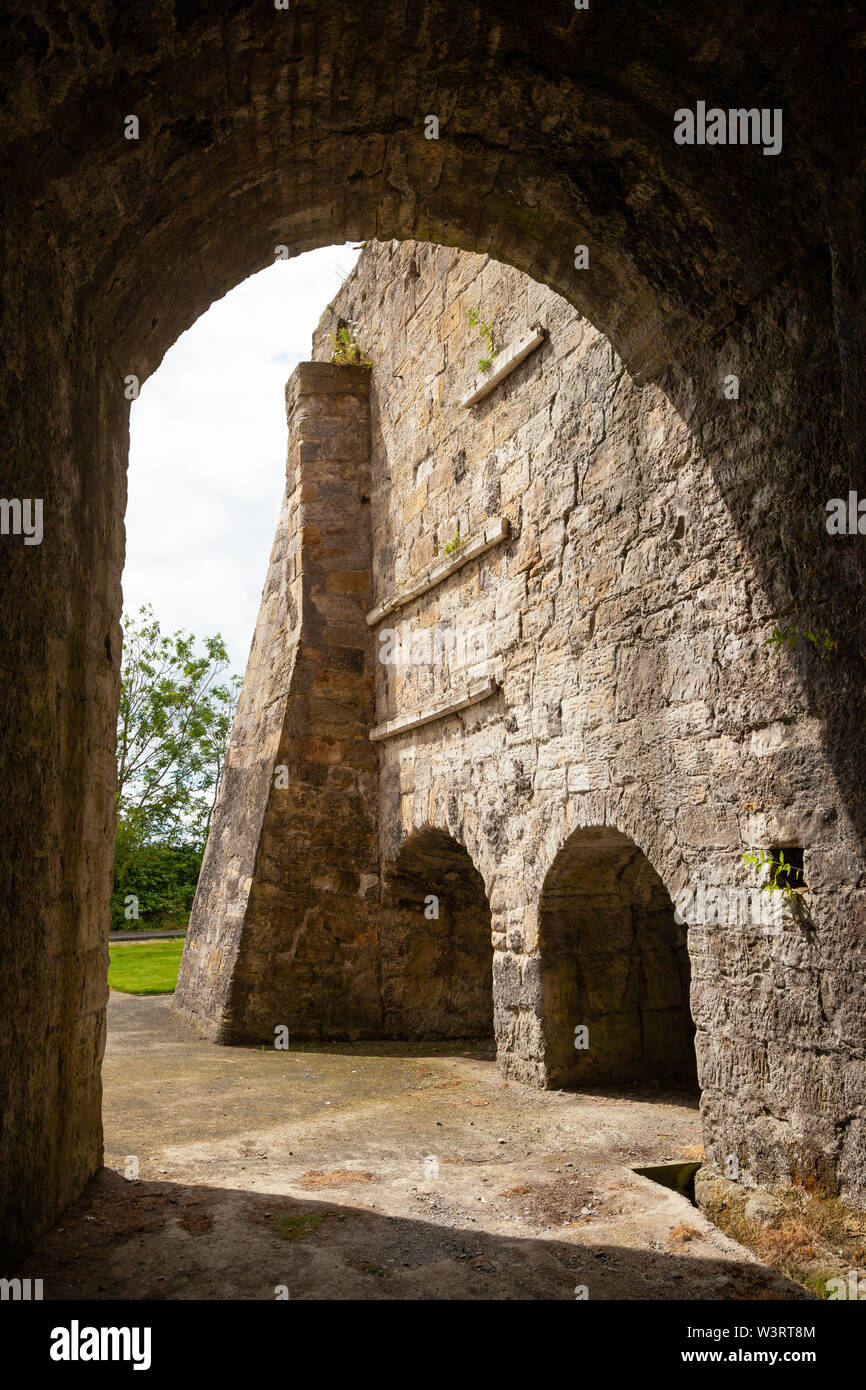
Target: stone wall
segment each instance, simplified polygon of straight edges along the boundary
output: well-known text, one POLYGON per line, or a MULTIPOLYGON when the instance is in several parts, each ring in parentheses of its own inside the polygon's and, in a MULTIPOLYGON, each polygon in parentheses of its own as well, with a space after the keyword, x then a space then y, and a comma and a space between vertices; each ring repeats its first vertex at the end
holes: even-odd
POLYGON ((574 832, 560 851, 545 882, 539 906, 538 951, 541 963, 545 1074, 549 1084, 577 1086, 602 1083, 621 1085, 642 1081, 677 1083, 693 1089, 696 1083, 695 1031, 690 1012, 690 975, 686 923, 678 917, 663 883, 631 839, 610 827, 590 827, 574 832))
MULTIPOLYGON (((798 358, 797 306, 784 291, 764 330, 736 352, 721 341, 697 401, 657 387, 636 388, 606 339, 552 292, 488 259, 427 246, 372 246, 323 322, 315 348, 327 354, 326 332, 340 316, 352 323, 372 366, 373 495, 373 589, 377 602, 406 584, 454 539, 471 537, 494 515, 509 518, 511 538, 378 626, 406 632, 419 657, 402 668, 377 662, 376 721, 420 708, 490 672, 500 693, 463 714, 383 742, 379 822, 383 864, 393 861, 403 838, 425 824, 444 829, 466 845, 485 882, 492 911, 499 1056, 508 1074, 543 1080, 544 1024, 538 961, 538 906, 548 873, 575 826, 609 825, 631 837, 672 895, 701 883, 743 888, 759 881, 741 859, 747 846, 802 845, 814 929, 804 930, 786 913, 778 933, 761 921, 693 924, 689 934, 696 1041, 709 1158, 721 1167, 733 1154, 748 1181, 804 1174, 863 1198, 864 1017, 858 1000, 863 960, 863 854, 851 803, 835 777, 832 712, 817 686, 844 700, 836 670, 803 640, 792 654, 767 643, 777 620, 789 631, 805 611, 790 603, 776 532, 794 519, 784 504, 787 457, 833 439, 836 424, 819 394, 822 325, 812 324, 815 361, 798 358), (538 320, 548 340, 476 407, 459 407, 484 349, 466 317, 470 305, 496 326, 497 346, 505 346, 538 320), (789 409, 788 433, 768 429, 749 389, 761 353, 776 364, 789 409), (733 370, 743 379, 740 400, 725 399, 722 379, 733 370), (440 655, 425 659, 424 630, 440 637, 440 655), (742 431, 731 448, 731 417, 742 431)), ((827 541, 802 555, 819 572, 827 541)), ((820 528, 824 506, 817 483, 811 512, 820 528)), ((845 631, 832 613, 825 618, 844 647, 845 631)), ((812 606, 804 614, 819 628, 823 613, 812 606)))
POLYGON ((74 1200, 102 1161, 101 1069, 105 1032, 119 677, 128 405, 106 358, 76 308, 76 286, 61 252, 52 248, 39 227, 30 195, 18 196, 3 188, 0 308, 5 348, 0 387, 3 498, 43 499, 42 544, 24 546, 21 535, 0 536, 0 784, 4 788, 0 891, 0 1260, 12 1258, 74 1200))
MULTIPOLYGON (((128 412, 127 376, 145 379, 197 314, 286 246, 292 254, 352 237, 409 237, 491 253, 556 289, 608 334, 629 369, 662 388, 689 430, 746 558, 756 622, 775 617, 839 632, 838 660, 821 664, 802 643, 780 667, 746 643, 755 693, 715 705, 719 749, 753 720, 756 804, 813 824, 813 884, 834 897, 835 927, 803 950, 802 1053, 813 1059, 804 1106, 792 1109, 789 1053, 776 1047, 765 1088, 748 1095, 719 1012, 717 1066, 706 1103, 735 1136, 743 1112, 766 1132, 767 1166, 792 1142, 844 1153, 845 1183, 856 1184, 863 1118, 857 1066, 866 1042, 860 993, 864 951, 856 894, 863 869, 866 694, 866 559, 858 536, 828 540, 823 524, 825 499, 866 488, 866 338, 864 334, 862 18, 848 2, 795 8, 781 0, 640 7, 618 0, 587 9, 458 0, 313 4, 212 7, 189 0, 145 8, 109 0, 68 7, 9 0, 3 15, 0 305, 4 345, 0 390, 5 496, 45 498, 44 545, 0 544, 0 619, 3 635, 0 777, 6 796, 2 889, 0 1226, 6 1252, 18 1250, 74 1197, 101 1161, 99 1067, 104 1035, 128 412), (785 109, 784 151, 773 159, 754 148, 684 148, 673 141, 673 111, 719 93, 750 106, 785 109), (719 375, 735 366, 744 387, 737 410, 719 396, 719 375), (439 140, 425 138, 425 113, 439 113, 439 140), (128 111, 141 119, 137 142, 123 136, 128 111), (575 244, 588 245, 589 269, 575 271, 575 244), (793 702, 813 723, 785 718, 793 702)), ((713 517, 687 521, 706 555, 713 517)), ((714 771, 710 749, 690 767, 696 780, 714 771)), ((700 855, 704 827, 694 817, 690 855, 700 855)))
POLYGON ((491 964, 491 919, 483 881, 464 848, 442 831, 426 828, 408 838, 384 878, 381 908, 377 914, 382 1001, 381 1035, 391 1038, 430 1040, 445 1038, 491 1038, 493 1030, 493 998, 491 964))
MULTIPOLYGON (((804 1179, 863 1201, 864 1022, 858 1001, 864 868, 856 826, 836 778, 825 701, 839 698, 831 664, 803 640, 792 654, 767 643, 775 624, 792 619, 766 542, 731 514, 765 447, 753 402, 725 397, 723 379, 736 367, 747 385, 752 365, 721 342, 703 402, 691 401, 673 377, 666 389, 636 386, 606 339, 553 292, 489 258, 416 243, 370 244, 315 334, 314 356, 330 357, 330 331, 347 323, 370 360, 370 503, 357 502, 357 524, 372 535, 370 606, 399 605, 371 626, 366 649, 376 675, 368 732, 493 682, 489 696, 456 713, 379 740, 377 889, 402 869, 405 846, 434 830, 465 847, 483 882, 491 914, 494 1020, 501 1069, 519 1080, 547 1085, 564 1075, 554 1038, 566 1023, 635 1033, 634 1076, 682 1074, 681 1057, 663 1055, 664 1009, 675 1010, 677 1038, 692 1036, 682 991, 689 972, 673 922, 673 899, 721 888, 719 920, 688 920, 691 1002, 709 1162, 750 1182, 804 1179), (593 1016, 563 1020, 582 998, 578 988, 549 988, 553 963, 568 954, 561 920, 546 951, 538 913, 569 884, 577 958, 598 987, 605 936, 576 935, 586 904, 620 922, 636 963, 649 985, 629 1003, 616 1002, 617 971, 593 1016), (741 856, 748 846, 803 846, 810 917, 740 918, 745 890, 759 882, 741 856), (476 405, 461 406, 487 350, 467 317, 470 307, 492 324, 498 351, 540 324, 544 342, 476 405), (604 827, 630 849, 593 906, 587 878, 563 863, 564 846, 579 828, 604 827), (439 583, 421 583, 500 521, 502 538, 439 583), (714 414, 740 411, 740 449, 716 460, 714 414)), ((235 987, 237 1032, 263 1034, 307 988, 304 970, 269 976, 268 961, 280 961, 286 933, 276 914, 261 918, 249 948, 269 995, 260 1015, 235 987)), ((790 437, 747 495, 756 518, 771 501, 793 439, 805 448, 822 422, 806 377, 790 375, 790 437)), ((339 1032, 360 1022, 328 993, 307 1016, 308 1026, 339 1032)), ((270 878, 291 870, 300 805, 286 815, 270 878)), ((779 358, 793 331, 784 289, 766 335, 779 358)), ((422 898, 436 891, 435 870, 415 869, 417 939, 423 940, 422 898)), ((382 952, 371 925, 366 968, 382 952)), ((380 925, 395 920, 387 889, 380 925)), ((404 891, 401 907, 405 943, 411 936, 404 891)), ((326 953, 326 976, 340 978, 326 953)))

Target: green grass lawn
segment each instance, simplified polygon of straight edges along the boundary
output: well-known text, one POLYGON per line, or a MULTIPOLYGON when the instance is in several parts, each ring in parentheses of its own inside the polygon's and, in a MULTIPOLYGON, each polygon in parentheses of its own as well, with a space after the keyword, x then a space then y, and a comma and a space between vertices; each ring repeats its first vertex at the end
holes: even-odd
POLYGON ((184 943, 183 937, 158 940, 110 944, 110 958, 108 980, 110 988, 126 993, 145 995, 170 993, 174 991, 184 943))

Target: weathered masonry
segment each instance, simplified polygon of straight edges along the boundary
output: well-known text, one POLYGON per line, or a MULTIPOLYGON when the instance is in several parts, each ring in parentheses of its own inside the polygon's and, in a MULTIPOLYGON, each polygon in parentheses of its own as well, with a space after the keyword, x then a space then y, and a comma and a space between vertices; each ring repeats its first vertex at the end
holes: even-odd
MULTIPOLYGON (((546 854, 560 852, 569 816, 602 817, 601 796, 623 802, 616 826, 635 839, 666 886, 761 836, 748 815, 793 822, 779 837, 805 848, 818 931, 806 940, 720 933, 716 944, 690 943, 697 1035, 706 1108, 715 1155, 747 1132, 750 1172, 794 1172, 801 1159, 850 1193, 863 1192, 863 998, 866 810, 866 553, 861 536, 827 536, 826 501, 866 489, 866 264, 862 13, 845 0, 795 7, 782 0, 571 6, 449 0, 294 0, 287 11, 245 0, 43 5, 5 0, 0 48, 2 187, 0 419, 5 497, 44 499, 42 544, 0 543, 0 782, 5 792, 0 884, 0 1240, 9 1259, 56 1219, 101 1165, 100 1066, 104 1044, 128 433, 127 376, 144 382, 176 339, 210 304, 287 247, 290 254, 351 239, 414 239, 491 255, 556 291, 607 337, 625 369, 613 413, 637 380, 651 385, 645 435, 621 438, 621 472, 596 504, 592 567, 555 594, 544 566, 581 544, 571 533, 523 574, 536 616, 519 619, 521 642, 548 645, 563 624, 578 647, 586 761, 566 768, 566 792, 545 789, 553 734, 498 724, 502 761, 522 762, 532 793, 523 902, 538 901, 546 854), (756 146, 681 146, 674 141, 674 112, 701 101, 784 111, 784 149, 771 159, 756 146), (705 738, 642 742, 653 700, 687 703, 688 654, 710 648, 691 714, 705 738), (840 645, 826 662, 803 639, 776 664, 758 636, 774 619, 787 629, 830 630, 840 645), (672 536, 657 509, 699 489, 712 510, 677 515, 672 536), (602 619, 624 600, 614 678, 596 663, 613 654, 602 619), (648 491, 638 510, 631 480, 643 448, 648 491), (736 403, 719 389, 729 374, 740 377, 736 403), (439 140, 425 139, 426 112, 439 116, 439 140), (139 140, 124 138, 127 113, 139 116, 139 140), (723 972, 725 997, 698 984, 723 972)), ((485 880, 505 970, 509 1034, 532 1033, 513 879, 493 878, 468 841, 488 820, 463 799, 466 847, 485 880)), ((554 427, 576 415, 576 439, 563 442, 564 491, 582 469, 572 529, 613 439, 578 373, 574 411, 561 394, 550 411, 554 427)), ((521 377, 562 350, 553 337, 480 402, 448 417, 483 424, 521 377)), ((528 545, 526 532, 464 569, 466 585, 528 545)), ((407 737, 422 749, 436 727, 379 742, 392 781, 407 737)), ((481 724, 515 696, 509 682, 462 717, 481 724)), ((528 805, 525 782, 501 774, 503 812, 528 805)), ((451 403, 468 394, 476 374, 466 345, 451 403)), ((488 454, 464 439, 473 481, 488 454)), ((533 327, 534 312, 502 340, 506 348, 533 327)), ((537 687, 544 664, 527 661, 524 681, 537 687)), ((380 724, 399 709, 392 679, 380 724)), ((453 718, 434 734, 451 749, 453 718)), ((587 361, 610 354, 599 338, 587 361)))
POLYGON ((178 1008, 213 1039, 270 1039, 279 1024, 296 1036, 442 1038, 494 1033, 502 1072, 533 1085, 659 1080, 701 1084, 709 1164, 751 1184, 805 1179, 864 1201, 862 951, 857 838, 834 783, 821 727, 787 652, 768 642, 777 618, 692 428, 658 387, 637 388, 606 339, 551 290, 488 258, 417 243, 371 243, 315 334, 314 356, 330 357, 329 330, 348 324, 373 368, 300 365, 288 384, 288 488, 178 985, 178 1008), (752 845, 802 848, 810 916, 749 914, 756 878, 741 856, 752 845), (485 346, 466 318, 471 307, 496 328, 490 372, 477 372, 485 346), (673 903, 688 895, 717 909, 677 915, 673 903))

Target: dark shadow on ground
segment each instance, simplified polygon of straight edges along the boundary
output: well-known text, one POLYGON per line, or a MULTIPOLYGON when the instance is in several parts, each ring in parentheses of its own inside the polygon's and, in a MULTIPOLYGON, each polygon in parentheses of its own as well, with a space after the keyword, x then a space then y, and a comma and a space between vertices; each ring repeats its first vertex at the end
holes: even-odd
POLYGON ((374 1211, 369 1203, 347 1205, 205 1186, 129 1181, 103 1168, 76 1203, 15 1272, 21 1277, 42 1278, 46 1300, 274 1299, 281 1286, 292 1300, 574 1300, 581 1285, 592 1300, 805 1300, 811 1295, 766 1267, 716 1255, 701 1258, 685 1253, 598 1243, 577 1244, 553 1237, 515 1238, 417 1219, 388 1217, 374 1211))
POLYGON ((584 1096, 610 1100, 619 1103, 631 1101, 675 1105, 696 1111, 700 1111, 701 1091, 690 1087, 675 1086, 647 1081, 614 1086, 606 1085, 555 1088, 563 1094, 577 1097, 584 1096))

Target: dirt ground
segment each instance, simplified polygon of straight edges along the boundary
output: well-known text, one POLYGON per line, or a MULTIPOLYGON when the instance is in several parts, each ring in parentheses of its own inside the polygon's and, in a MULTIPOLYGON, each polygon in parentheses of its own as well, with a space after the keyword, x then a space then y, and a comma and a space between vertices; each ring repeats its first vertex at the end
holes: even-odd
POLYGON ((538 1091, 501 1080, 489 1049, 467 1045, 352 1044, 291 1046, 289 1051, 221 1047, 205 1042, 171 1012, 171 998, 111 994, 104 1077, 105 1168, 18 1272, 44 1279, 45 1299, 576 1299, 801 1299, 809 1296, 711 1225, 685 1198, 631 1171, 633 1166, 681 1161, 701 1155, 697 1097, 646 1090, 580 1093, 538 1091))

